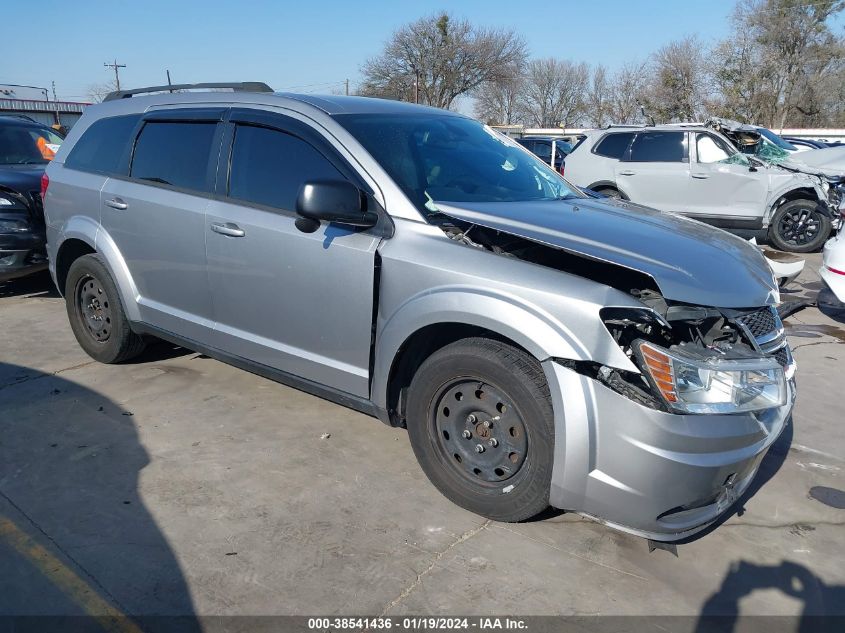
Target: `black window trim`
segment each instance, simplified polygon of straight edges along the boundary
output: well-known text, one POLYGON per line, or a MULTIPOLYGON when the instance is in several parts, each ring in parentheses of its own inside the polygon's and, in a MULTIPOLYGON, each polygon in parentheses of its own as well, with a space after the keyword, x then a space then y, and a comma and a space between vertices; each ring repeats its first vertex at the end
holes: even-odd
POLYGON ((207 198, 213 198, 215 173, 224 132, 224 126, 222 122, 229 108, 187 108, 149 111, 143 114, 131 136, 132 141, 129 145, 120 167, 125 167, 125 175, 109 176, 125 181, 175 192, 207 198), (206 167, 205 182, 206 191, 167 184, 133 177, 131 171, 138 140, 144 128, 148 122, 163 123, 187 123, 212 124, 216 126, 212 140, 206 167))
POLYGON ((642 163, 688 164, 690 164, 689 145, 689 135, 687 130, 644 129, 634 132, 631 141, 619 162, 642 163), (684 135, 685 141, 683 144, 683 155, 681 161, 635 161, 631 160, 631 156, 634 143, 640 134, 680 134, 684 135))
MULTIPOLYGON (((636 132, 629 130, 619 130, 617 131, 610 131, 602 135, 596 143, 595 142, 590 150, 590 152, 597 156, 608 159, 622 161, 628 156, 633 141, 636 136, 636 132), (615 158, 604 154, 600 154, 597 150, 607 137, 614 135, 621 135, 623 134, 630 134, 631 136, 626 147, 619 158, 615 158)), ((572 151, 574 152, 576 145, 572 151)))

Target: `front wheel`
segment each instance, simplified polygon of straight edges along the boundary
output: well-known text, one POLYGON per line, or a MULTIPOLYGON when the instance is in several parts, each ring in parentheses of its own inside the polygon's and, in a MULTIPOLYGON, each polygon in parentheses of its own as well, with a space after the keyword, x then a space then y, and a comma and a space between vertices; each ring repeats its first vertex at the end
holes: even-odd
POLYGON ((420 367, 413 378, 408 396, 407 423, 412 448, 424 472, 441 493, 461 507, 494 520, 514 522, 530 518, 548 507, 554 446, 554 424, 548 385, 539 363, 525 352, 504 343, 484 338, 471 338, 452 343, 431 355, 420 367))
POLYGON ((818 250, 824 243, 830 234, 831 226, 831 220, 819 211, 816 202, 811 200, 801 199, 788 202, 778 208, 773 217, 769 232, 769 237, 772 243, 780 250, 791 252, 812 252, 818 250))

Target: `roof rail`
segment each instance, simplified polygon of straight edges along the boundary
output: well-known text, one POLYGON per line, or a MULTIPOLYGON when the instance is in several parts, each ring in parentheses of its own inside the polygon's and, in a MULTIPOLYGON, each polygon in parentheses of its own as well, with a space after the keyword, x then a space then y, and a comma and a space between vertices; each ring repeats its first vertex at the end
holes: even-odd
POLYGON ((109 101, 127 98, 131 98, 134 95, 158 92, 171 92, 177 90, 228 88, 236 92, 249 92, 270 93, 275 92, 266 83, 260 82, 231 82, 227 83, 211 83, 179 84, 156 86, 126 90, 113 91, 106 96, 102 101, 109 101))
POLYGON ((606 125, 604 129, 615 128, 644 128, 649 126, 645 124, 625 124, 611 123, 606 125))

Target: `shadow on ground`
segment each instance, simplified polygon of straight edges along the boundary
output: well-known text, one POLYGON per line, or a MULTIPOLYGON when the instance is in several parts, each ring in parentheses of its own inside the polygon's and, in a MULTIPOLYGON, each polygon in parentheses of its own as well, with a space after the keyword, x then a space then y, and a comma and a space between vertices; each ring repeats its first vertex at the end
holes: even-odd
POLYGON ((781 631, 792 631, 796 633, 841 633, 845 617, 845 586, 827 584, 804 566, 790 561, 783 561, 778 565, 759 565, 745 561, 740 561, 731 567, 718 591, 708 598, 703 606, 694 633, 726 633, 742 630, 749 630, 749 622, 742 621, 740 600, 758 591, 775 590, 801 602, 801 612, 799 616, 761 616, 750 630, 774 633, 781 631))
POLYGON ((15 616, 13 630, 64 631, 87 630, 152 631, 160 630, 199 631, 189 590, 173 551, 144 504, 138 490, 139 474, 150 460, 139 440, 135 416, 99 393, 58 376, 41 373, 29 368, 0 363, 0 375, 29 374, 31 378, 16 384, 0 385, 0 552, 0 616, 15 616), (115 617, 116 626, 86 617, 66 619, 70 616, 89 616, 93 613, 115 617), (160 618, 148 616, 182 616, 160 618))
POLYGON ((48 271, 42 271, 32 275, 4 282, 0 282, 0 298, 29 296, 36 297, 47 297, 56 298, 60 296, 52 280, 48 271))

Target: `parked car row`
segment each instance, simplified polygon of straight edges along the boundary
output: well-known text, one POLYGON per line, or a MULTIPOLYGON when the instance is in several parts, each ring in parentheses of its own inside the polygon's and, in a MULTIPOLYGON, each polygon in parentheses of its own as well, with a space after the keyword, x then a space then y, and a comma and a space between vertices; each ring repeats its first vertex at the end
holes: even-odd
MULTIPOLYGON (((699 531, 721 516, 750 485, 766 452, 788 423, 796 393, 795 366, 778 312, 779 289, 760 250, 737 237, 684 217, 619 199, 586 194, 515 142, 460 114, 411 104, 358 97, 277 95, 253 84, 252 91, 139 95, 143 90, 111 94, 105 103, 87 108, 43 178, 50 272, 66 301, 68 318, 79 344, 93 358, 110 364, 135 357, 153 335, 376 416, 387 424, 406 427, 415 454, 429 480, 453 502, 494 520, 521 521, 553 505, 655 540, 677 540, 699 531)), ((638 159, 669 153, 675 162, 731 152, 706 130, 697 151, 697 131, 607 130, 583 142, 643 176, 661 162, 638 159)))
POLYGON ((47 268, 45 226, 40 192, 41 180, 46 165, 56 154, 64 138, 53 129, 25 117, 13 116, 0 116, 0 282, 47 268))

